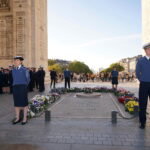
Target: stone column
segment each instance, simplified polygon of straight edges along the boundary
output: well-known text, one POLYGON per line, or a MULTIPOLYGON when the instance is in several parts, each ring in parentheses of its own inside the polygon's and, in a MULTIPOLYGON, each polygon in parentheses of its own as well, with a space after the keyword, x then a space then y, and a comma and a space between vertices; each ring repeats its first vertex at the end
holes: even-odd
POLYGON ((11 3, 12 5, 11 1, 7 0, 3 1, 5 0, 0 0, 0 66, 5 67, 9 65, 10 64, 12 64, 13 50, 13 21, 12 10, 11 3))
POLYGON ((31 35, 32 39, 32 54, 31 54, 33 58, 32 63, 35 67, 39 67, 39 65, 42 65, 47 71, 48 62, 44 60, 48 60, 47 42, 47 0, 36 0, 36 2, 35 4, 34 2, 35 0, 31 0, 32 2, 32 30, 33 34, 31 35), (42 5, 42 9, 41 7, 42 5))
MULTIPOLYGON (((150 10, 150 0, 142 0, 142 43, 144 44, 150 42, 150 14, 149 16, 150 10)), ((145 54, 144 51, 145 50, 142 50, 142 54, 145 54)))
POLYGON ((38 68, 41 64, 43 66, 46 71, 48 67, 48 63, 47 38, 47 0, 0 0, 0 66, 6 67, 8 64, 12 64, 13 62, 13 56, 20 55, 25 57, 24 65, 28 67, 34 67, 38 68))

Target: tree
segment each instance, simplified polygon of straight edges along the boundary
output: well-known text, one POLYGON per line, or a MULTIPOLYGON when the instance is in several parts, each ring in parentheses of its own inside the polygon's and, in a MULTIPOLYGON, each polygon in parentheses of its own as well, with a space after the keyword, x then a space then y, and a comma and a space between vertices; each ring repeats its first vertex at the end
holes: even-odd
POLYGON ((69 67, 69 70, 75 73, 92 73, 92 72, 87 65, 82 62, 78 61, 74 61, 70 63, 68 69, 69 67))
POLYGON ((56 64, 56 60, 50 59, 48 61, 48 66, 50 66, 56 64))
POLYGON ((62 69, 61 65, 57 64, 52 64, 54 65, 48 66, 49 71, 50 70, 54 70, 53 69, 58 73, 62 73, 63 70, 62 69))
POLYGON ((111 64, 109 68, 110 68, 111 72, 113 69, 114 68, 116 68, 117 71, 124 71, 124 67, 118 63, 115 63, 111 64))
POLYGON ((101 71, 104 72, 110 72, 114 69, 112 68, 116 68, 116 70, 120 72, 120 71, 124 71, 124 67, 118 63, 114 63, 112 64, 107 68, 101 71))

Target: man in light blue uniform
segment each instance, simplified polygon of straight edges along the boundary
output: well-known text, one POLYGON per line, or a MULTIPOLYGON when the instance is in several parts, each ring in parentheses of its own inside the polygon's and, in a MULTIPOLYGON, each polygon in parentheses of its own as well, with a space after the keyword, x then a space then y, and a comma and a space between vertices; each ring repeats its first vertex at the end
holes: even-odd
POLYGON ((146 122, 146 112, 147 106, 148 96, 150 96, 150 43, 149 43, 143 46, 144 51, 145 49, 146 56, 143 57, 138 60, 136 67, 136 75, 140 83, 139 90, 139 114, 140 128, 143 129, 145 128, 146 122))

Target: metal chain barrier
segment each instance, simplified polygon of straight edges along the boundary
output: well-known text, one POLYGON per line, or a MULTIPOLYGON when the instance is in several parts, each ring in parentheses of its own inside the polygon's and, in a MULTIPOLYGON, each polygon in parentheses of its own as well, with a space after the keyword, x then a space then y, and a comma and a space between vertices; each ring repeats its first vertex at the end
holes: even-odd
POLYGON ((118 111, 112 111, 112 123, 116 123, 117 121, 117 113, 121 118, 126 119, 133 119, 137 117, 138 115, 138 108, 136 105, 134 108, 134 112, 133 116, 129 117, 125 116, 124 114, 115 100, 110 93, 110 96, 112 100, 118 111))

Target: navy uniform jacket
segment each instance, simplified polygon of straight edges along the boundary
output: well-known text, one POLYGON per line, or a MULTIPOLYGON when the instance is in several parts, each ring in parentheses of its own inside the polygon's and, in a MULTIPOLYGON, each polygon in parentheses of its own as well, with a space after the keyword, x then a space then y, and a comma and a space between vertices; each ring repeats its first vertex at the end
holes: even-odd
POLYGON ((12 71, 13 81, 13 85, 28 85, 30 81, 30 78, 29 71, 27 70, 28 69, 22 66, 18 69, 14 68, 12 71))
POLYGON ((137 63, 136 68, 136 75, 139 81, 142 82, 150 82, 150 60, 147 59, 145 55, 144 57, 140 58, 137 63))

